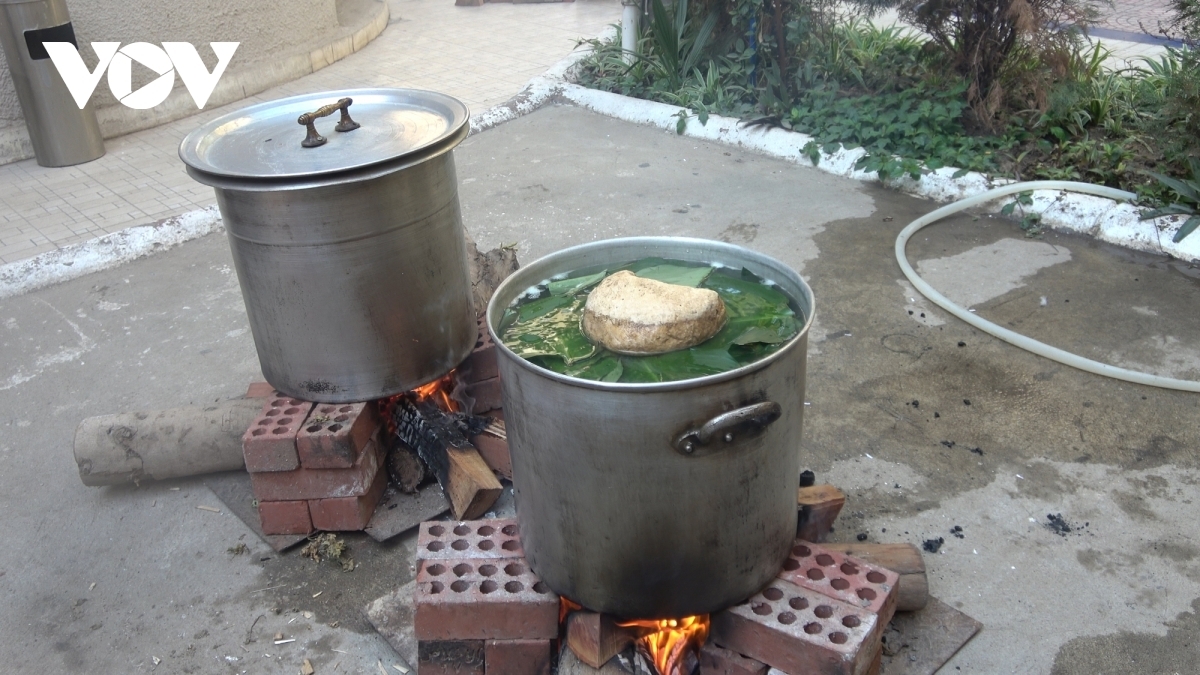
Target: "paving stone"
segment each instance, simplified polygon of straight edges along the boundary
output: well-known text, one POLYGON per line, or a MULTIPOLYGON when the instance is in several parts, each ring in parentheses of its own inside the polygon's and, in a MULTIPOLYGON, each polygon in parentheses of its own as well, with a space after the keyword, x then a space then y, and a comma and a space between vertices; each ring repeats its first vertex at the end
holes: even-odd
POLYGON ((495 559, 465 559, 419 560, 415 598, 414 630, 418 640, 554 639, 558 634, 559 598, 531 572, 523 558, 495 559))

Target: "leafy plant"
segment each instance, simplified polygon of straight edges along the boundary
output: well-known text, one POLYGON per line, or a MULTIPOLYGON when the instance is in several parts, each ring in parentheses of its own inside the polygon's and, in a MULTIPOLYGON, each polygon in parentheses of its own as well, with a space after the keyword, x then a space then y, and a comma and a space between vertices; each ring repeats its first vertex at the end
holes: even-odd
POLYGON ((689 32, 688 0, 676 0, 674 18, 670 15, 661 0, 651 0, 651 19, 648 32, 651 39, 652 48, 649 55, 645 57, 665 78, 670 89, 678 89, 700 62, 709 43, 718 19, 717 12, 710 12, 694 35, 689 32))
POLYGON ((1016 194, 1014 198, 1001 209, 1002 215, 1011 217, 1015 212, 1019 210, 1021 228, 1025 233, 1027 237, 1033 237, 1041 234, 1041 215, 1035 212, 1026 212, 1025 208, 1033 205, 1031 190, 1016 194))
POLYGON ((1190 179, 1178 179, 1156 172, 1147 172, 1177 196, 1178 201, 1157 209, 1146 211, 1141 214, 1141 220, 1147 220, 1168 215, 1189 216, 1173 237, 1173 242, 1177 244, 1200 226, 1200 159, 1192 158, 1189 161, 1190 179))

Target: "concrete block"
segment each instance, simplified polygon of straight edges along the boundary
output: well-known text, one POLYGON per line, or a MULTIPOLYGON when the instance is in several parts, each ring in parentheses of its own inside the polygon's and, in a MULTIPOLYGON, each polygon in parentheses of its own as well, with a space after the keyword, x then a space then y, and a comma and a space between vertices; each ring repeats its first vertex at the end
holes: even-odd
POLYGON ((381 465, 381 447, 373 441, 364 449, 354 467, 346 469, 313 469, 299 468, 292 471, 250 474, 252 490, 256 498, 261 501, 308 500, 336 497, 355 497, 365 495, 369 490, 381 465))
POLYGON ((551 641, 547 639, 540 640, 486 640, 485 647, 485 675, 549 675, 551 662, 551 641))
POLYGON ((296 438, 296 447, 301 467, 317 469, 348 468, 353 466, 361 450, 380 427, 380 419, 375 402, 346 404, 316 404, 301 427, 296 438))
POLYGON ((481 640, 554 639, 558 634, 559 598, 531 572, 523 558, 495 559, 465 559, 420 560, 415 591, 414 632, 418 640, 481 640))
POLYGON ((314 528, 310 516, 308 504, 302 500, 296 501, 260 501, 258 507, 261 525, 265 535, 306 535, 312 532, 314 528))
MULTIPOLYGON (((251 424, 242 437, 243 452, 246 468, 251 473, 292 471, 300 466, 296 446, 296 436, 314 404, 280 395, 268 396, 259 415, 251 424)), ((295 499, 295 497, 286 497, 283 499, 295 499)))
POLYGON ((777 578, 749 600, 714 615, 710 635, 716 644, 789 673, 832 675, 866 675, 881 643, 881 626, 878 615, 777 578))
POLYGON ((458 522, 432 521, 422 523, 419 528, 416 558, 424 560, 514 558, 524 557, 519 537, 519 527, 515 518, 504 519, 479 520, 458 522))

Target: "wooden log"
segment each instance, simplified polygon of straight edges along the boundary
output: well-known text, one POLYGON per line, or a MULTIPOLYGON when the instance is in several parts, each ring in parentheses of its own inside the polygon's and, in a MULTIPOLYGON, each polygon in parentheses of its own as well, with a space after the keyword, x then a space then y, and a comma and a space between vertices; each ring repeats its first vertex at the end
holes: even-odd
POLYGON ((459 520, 475 518, 487 511, 499 496, 503 488, 475 448, 458 429, 454 419, 431 403, 414 401, 404 398, 397 402, 393 414, 398 438, 414 450, 441 485, 450 503, 453 516, 459 520))
POLYGON ((638 636, 636 629, 619 627, 611 616, 599 613, 584 611, 574 611, 567 617, 567 643, 571 650, 580 660, 593 668, 598 669, 635 640, 638 636))
POLYGON ((422 461, 412 449, 393 435, 391 435, 390 444, 386 465, 391 482, 402 492, 413 495, 426 478, 426 469, 422 461))
POLYGON ((159 480, 243 469, 242 437, 263 406, 262 398, 239 398, 204 406, 189 406, 150 412, 127 413, 86 418, 78 424, 74 439, 74 455, 83 485, 94 486, 137 483, 143 480, 159 480))
POLYGON ((925 607, 929 598, 929 591, 925 564, 919 548, 913 544, 843 543, 828 546, 846 554, 888 569, 900 575, 897 584, 897 611, 915 611, 925 607))
POLYGON ((797 501, 799 513, 797 536, 807 541, 818 543, 825 542, 830 531, 845 502, 845 495, 832 485, 815 485, 799 488, 797 501))

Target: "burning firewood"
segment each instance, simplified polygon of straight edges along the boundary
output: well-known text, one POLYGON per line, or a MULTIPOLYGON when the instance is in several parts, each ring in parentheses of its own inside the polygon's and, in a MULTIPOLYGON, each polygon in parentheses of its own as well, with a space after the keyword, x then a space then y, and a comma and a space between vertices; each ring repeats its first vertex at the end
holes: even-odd
POLYGON ((396 401, 391 414, 395 436, 414 451, 441 485, 451 504, 451 509, 456 520, 475 518, 486 512, 500 495, 502 486, 467 437, 467 433, 478 433, 487 421, 479 422, 468 416, 445 411, 428 398, 424 400, 405 395, 396 401))

